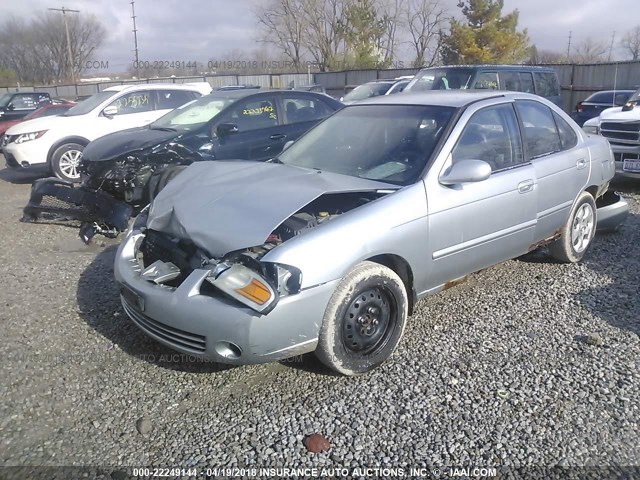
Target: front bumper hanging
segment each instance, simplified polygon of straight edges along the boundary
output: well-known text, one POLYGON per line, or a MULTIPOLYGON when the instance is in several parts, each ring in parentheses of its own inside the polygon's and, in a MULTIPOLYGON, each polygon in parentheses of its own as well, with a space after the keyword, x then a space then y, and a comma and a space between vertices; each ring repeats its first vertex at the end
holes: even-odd
POLYGON ((69 221, 81 221, 80 238, 88 244, 92 237, 98 233, 111 237, 115 237, 127 228, 129 220, 133 212, 132 207, 104 192, 83 186, 75 187, 73 183, 53 178, 38 179, 32 184, 31 194, 28 204, 23 210, 22 222, 34 222, 40 220, 69 221))

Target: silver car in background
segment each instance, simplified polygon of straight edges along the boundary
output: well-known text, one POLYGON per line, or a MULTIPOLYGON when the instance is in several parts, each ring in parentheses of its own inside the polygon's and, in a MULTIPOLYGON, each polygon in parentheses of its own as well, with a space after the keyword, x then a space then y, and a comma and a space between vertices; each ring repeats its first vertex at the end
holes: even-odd
POLYGON ((562 262, 577 262, 586 254, 595 233, 597 220, 610 229, 619 225, 627 211, 626 202, 606 190, 615 170, 611 150, 604 138, 586 135, 560 108, 538 96, 522 93, 458 91, 383 96, 341 109, 290 146, 280 156, 265 163, 242 161, 196 162, 183 171, 162 190, 149 209, 138 217, 118 250, 114 270, 125 312, 146 334, 179 351, 226 363, 239 364, 269 362, 313 351, 324 364, 348 376, 369 371, 384 362, 396 348, 417 300, 456 284, 467 275, 548 244, 551 255, 562 262))

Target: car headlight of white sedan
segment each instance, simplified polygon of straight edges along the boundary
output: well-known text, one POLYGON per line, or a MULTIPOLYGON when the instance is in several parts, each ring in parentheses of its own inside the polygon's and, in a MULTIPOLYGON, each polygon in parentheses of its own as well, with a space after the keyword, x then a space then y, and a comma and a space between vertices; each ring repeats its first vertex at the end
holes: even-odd
POLYGON ((35 140, 43 136, 48 130, 43 130, 41 131, 33 132, 21 134, 16 138, 15 143, 18 144, 24 143, 30 141, 35 140))
POLYGON ((599 134, 599 126, 597 125, 585 125, 582 127, 584 132, 588 134, 597 135, 599 134))

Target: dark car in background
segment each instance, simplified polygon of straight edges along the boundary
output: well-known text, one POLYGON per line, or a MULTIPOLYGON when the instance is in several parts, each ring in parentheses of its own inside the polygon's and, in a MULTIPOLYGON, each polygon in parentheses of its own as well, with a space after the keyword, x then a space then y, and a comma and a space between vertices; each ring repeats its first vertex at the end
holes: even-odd
POLYGON ((124 229, 131 213, 147 204, 164 185, 186 165, 196 161, 233 159, 265 161, 278 155, 289 141, 295 140, 319 122, 341 108, 343 104, 325 94, 292 90, 265 90, 240 89, 215 92, 179 107, 147 126, 125 130, 104 136, 89 143, 83 152, 80 168, 83 181, 79 188, 72 188, 71 184, 49 179, 33 185, 30 202, 25 209, 26 220, 35 220, 43 214, 76 219, 86 224, 81 230, 81 238, 87 242, 95 233, 110 232, 116 234, 124 229), (52 204, 47 203, 50 198, 56 199, 52 204))
POLYGON ((6 121, 22 119, 27 115, 44 105, 53 103, 48 92, 14 92, 12 93, 5 93, 0 95, 0 121, 6 121))
POLYGON ((556 72, 553 68, 523 65, 456 65, 443 67, 431 67, 420 70, 406 87, 405 92, 420 92, 437 90, 480 89, 515 91, 536 94, 543 97, 562 108, 562 101, 559 81, 556 72))
POLYGON ((70 103, 60 103, 46 104, 28 114, 22 118, 10 120, 0 120, 0 147, 2 143, 1 139, 7 129, 23 121, 49 116, 54 116, 62 114, 75 105, 75 103, 68 102, 70 103))
POLYGON ((593 93, 584 100, 576 104, 575 110, 571 113, 571 117, 581 126, 589 119, 599 116, 603 110, 616 106, 623 106, 635 91, 633 90, 607 90, 593 93))

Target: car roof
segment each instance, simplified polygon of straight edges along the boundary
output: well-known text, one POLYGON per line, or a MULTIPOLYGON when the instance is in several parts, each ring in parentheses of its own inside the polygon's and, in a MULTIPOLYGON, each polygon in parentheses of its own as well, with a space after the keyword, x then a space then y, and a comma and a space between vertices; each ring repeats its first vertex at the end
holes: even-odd
POLYGON ((142 84, 133 84, 117 85, 106 88, 101 91, 122 91, 134 89, 144 90, 157 89, 161 88, 164 89, 188 90, 193 91, 198 91, 195 87, 191 85, 168 83, 151 83, 149 84, 146 83, 142 84))
POLYGON ((516 70, 527 70, 545 72, 555 72, 554 68, 541 66, 525 65, 511 65, 489 64, 483 64, 481 65, 446 65, 434 67, 426 67, 421 69, 420 71, 437 70, 444 69, 457 68, 474 69, 478 70, 483 69, 516 70))
POLYGON ((540 98, 534 95, 524 94, 520 92, 510 92, 491 90, 450 90, 448 91, 410 92, 403 92, 399 94, 386 96, 379 96, 359 101, 357 105, 373 104, 414 105, 447 106, 459 108, 478 101, 494 98, 503 98, 516 97, 515 93, 533 98, 540 98))
POLYGON ((214 91, 207 95, 218 98, 227 98, 238 99, 251 96, 266 96, 274 94, 284 94, 282 93, 290 94, 294 91, 296 95, 306 95, 321 98, 323 98, 327 96, 319 92, 313 92, 302 90, 280 89, 269 90, 255 89, 237 89, 235 90, 220 90, 214 91))

